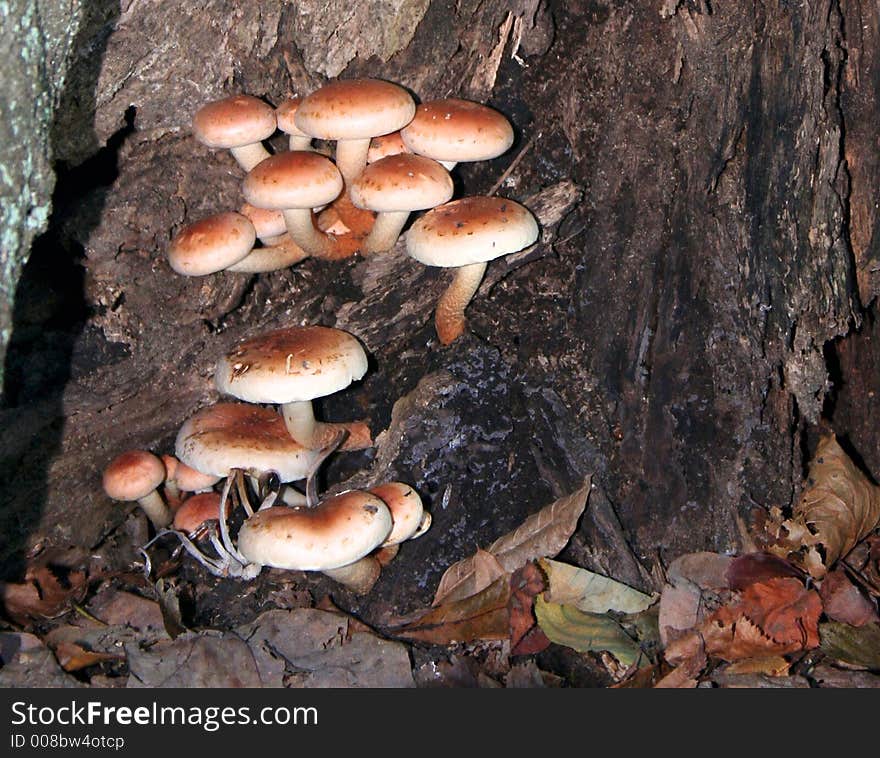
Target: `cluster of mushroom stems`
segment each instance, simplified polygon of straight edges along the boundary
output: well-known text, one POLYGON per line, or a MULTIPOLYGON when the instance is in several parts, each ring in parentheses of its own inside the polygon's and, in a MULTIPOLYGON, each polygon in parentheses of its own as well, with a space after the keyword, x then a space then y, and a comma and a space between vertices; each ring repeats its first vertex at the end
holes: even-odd
POLYGON ((475 196, 453 199, 454 187, 450 171, 459 163, 493 159, 509 150, 514 140, 512 125, 502 113, 480 103, 453 97, 417 104, 407 90, 394 83, 373 79, 334 80, 302 98, 292 97, 275 108, 258 98, 240 93, 202 106, 193 117, 193 135, 208 147, 228 149, 246 173, 242 185, 243 204, 238 211, 223 211, 182 227, 167 248, 170 266, 180 274, 200 276, 221 271, 256 273, 286 268, 312 256, 330 260, 389 252, 403 233, 407 254, 425 265, 455 269, 453 280, 437 305, 434 321, 440 342, 448 345, 466 330, 465 310, 478 288, 489 261, 531 246, 538 238, 538 226, 532 214, 516 201, 492 196, 475 196), (289 149, 272 154, 262 143, 279 130, 289 135, 289 149), (411 214, 426 211, 404 232, 411 214), (335 145, 331 155, 315 142, 335 145))

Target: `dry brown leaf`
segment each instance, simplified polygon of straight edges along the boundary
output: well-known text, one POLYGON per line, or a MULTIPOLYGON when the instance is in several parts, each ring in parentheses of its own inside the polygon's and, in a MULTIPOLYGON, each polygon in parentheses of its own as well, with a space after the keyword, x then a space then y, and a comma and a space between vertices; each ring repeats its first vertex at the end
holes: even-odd
POLYGON ((776 655, 743 659, 731 663, 724 669, 724 673, 729 675, 752 674, 758 674, 770 676, 785 676, 789 673, 790 663, 784 657, 776 655))
POLYGON ((859 590, 849 579, 844 571, 840 569, 835 569, 827 574, 820 587, 819 592, 822 599, 825 613, 830 619, 846 623, 858 627, 874 622, 880 622, 875 604, 862 594, 859 590))
POLYGON ((544 576, 539 568, 531 561, 511 575, 511 595, 509 603, 511 655, 525 655, 538 653, 550 645, 550 641, 537 624, 537 620, 534 614, 534 605, 535 597, 546 589, 544 576))
POLYGON ((689 657, 684 659, 677 667, 657 681, 653 688, 693 689, 697 686, 699 676, 707 664, 707 659, 703 651, 699 650, 689 657))
POLYGON ((30 566, 26 573, 25 582, 18 584, 0 582, 0 603, 5 614, 13 621, 25 627, 34 620, 58 617, 68 611, 71 604, 83 600, 87 590, 87 574, 80 570, 71 570, 66 567, 47 564, 30 566))
POLYGON ((727 572, 728 587, 735 590, 742 590, 753 583, 765 581, 772 578, 787 577, 801 578, 803 573, 783 558, 767 553, 757 552, 739 556, 732 561, 727 572))
POLYGON ((442 645, 479 640, 506 640, 511 632, 508 606, 511 592, 509 576, 505 574, 477 593, 459 600, 453 600, 432 608, 407 623, 397 626, 392 625, 387 631, 391 636, 442 645))
POLYGON ((775 578, 765 582, 752 584, 742 592, 739 599, 720 608, 704 622, 700 630, 708 654, 729 661, 769 655, 779 655, 813 648, 819 645, 818 622, 822 612, 821 600, 815 590, 807 590, 801 582, 792 578, 775 578))
POLYGON ((441 579, 433 601, 434 606, 463 599, 476 594, 498 578, 496 565, 505 573, 511 573, 529 561, 539 558, 555 556, 569 541, 586 506, 592 479, 588 477, 583 487, 570 495, 559 499, 526 519, 518 528, 496 540, 488 548, 450 566, 441 579), (492 556, 496 560, 494 565, 484 553, 492 556))
POLYGON ((105 653, 91 651, 71 642, 61 642, 54 650, 57 660, 65 671, 72 672, 81 670, 102 662, 108 661, 119 662, 125 660, 125 656, 121 654, 105 653))
POLYGON ((838 559, 847 555, 857 543, 868 535, 880 521, 880 489, 869 481, 840 446, 833 434, 822 437, 809 469, 808 488, 804 491, 795 507, 791 518, 781 523, 778 544, 773 551, 779 553, 794 553, 798 561, 816 578, 821 578, 838 559))

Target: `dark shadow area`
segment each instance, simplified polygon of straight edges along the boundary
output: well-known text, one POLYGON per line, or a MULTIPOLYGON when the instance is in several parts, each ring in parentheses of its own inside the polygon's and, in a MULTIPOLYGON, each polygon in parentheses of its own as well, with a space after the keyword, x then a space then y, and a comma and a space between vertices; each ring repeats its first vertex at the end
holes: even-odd
POLYGON ((104 0, 87 5, 73 46, 65 86, 52 128, 51 147, 57 180, 52 198, 52 211, 47 230, 35 240, 17 285, 13 310, 13 329, 5 359, 5 381, 0 398, 0 419, 5 430, 0 445, 0 468, 7 473, 0 482, 0 579, 15 580, 21 578, 27 561, 24 552, 28 537, 39 522, 47 493, 48 469, 59 451, 64 425, 63 394, 79 354, 88 351, 89 340, 86 326, 90 311, 84 295, 85 270, 83 265, 86 237, 74 240, 63 232, 66 220, 80 215, 78 227, 89 231, 97 226, 104 203, 93 201, 100 188, 110 186, 117 176, 117 152, 134 127, 134 109, 126 114, 126 125, 99 148, 93 130, 96 91, 103 55, 120 11, 119 0, 104 0), (87 206, 83 201, 91 194, 93 200, 87 206))

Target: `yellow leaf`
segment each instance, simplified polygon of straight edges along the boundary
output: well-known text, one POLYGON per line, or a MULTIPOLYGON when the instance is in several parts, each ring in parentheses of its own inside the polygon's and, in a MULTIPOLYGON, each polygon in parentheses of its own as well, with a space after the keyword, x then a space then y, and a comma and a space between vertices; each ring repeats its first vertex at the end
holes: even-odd
POLYGON ((610 610, 626 613, 637 613, 646 609, 657 599, 657 595, 650 596, 620 582, 575 566, 545 558, 538 561, 548 580, 549 589, 545 596, 548 602, 572 606, 582 611, 601 614, 610 610))

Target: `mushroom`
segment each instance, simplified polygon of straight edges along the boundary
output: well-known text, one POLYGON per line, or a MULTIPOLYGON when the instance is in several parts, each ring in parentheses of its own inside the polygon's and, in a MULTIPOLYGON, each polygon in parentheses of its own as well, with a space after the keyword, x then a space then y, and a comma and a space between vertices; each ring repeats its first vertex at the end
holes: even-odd
POLYGON ((184 422, 176 436, 175 451, 180 461, 197 470, 216 477, 225 477, 234 468, 259 476, 262 472, 275 471, 282 483, 305 479, 316 465, 317 453, 302 446, 290 436, 281 416, 269 409, 244 403, 218 403, 200 410, 184 422))
POLYGON ((431 514, 424 510, 423 503, 419 495, 413 487, 402 482, 387 482, 370 488, 369 491, 377 496, 385 502, 392 514, 393 528, 380 547, 389 547, 398 545, 404 541, 417 538, 427 531, 431 523, 431 514))
POLYGON ((172 513, 156 489, 165 481, 166 470, 163 460, 149 452, 140 450, 131 450, 123 453, 112 460, 103 473, 103 487, 106 494, 116 501, 137 502, 154 526, 160 530, 172 521, 172 513))
POLYGON ((466 322, 464 311, 482 281, 488 261, 523 249, 536 241, 538 234, 537 222, 527 208, 511 200, 497 197, 469 197, 453 201, 429 211, 414 223, 406 235, 406 249, 410 256, 426 265, 455 268, 454 280, 438 302, 435 315, 436 330, 442 344, 449 344, 463 333, 466 322))
POLYGON ((198 141, 212 148, 228 148, 236 160, 245 171, 249 171, 260 162, 270 155, 261 142, 273 134, 276 129, 275 109, 254 96, 239 94, 206 104, 197 111, 193 119, 193 133, 198 141))
POLYGON ((380 252, 392 249, 411 212, 432 208, 450 200, 454 190, 452 179, 447 170, 437 162, 429 158, 408 153, 387 156, 368 165, 353 182, 350 189, 351 200, 355 206, 378 212, 372 229, 363 241, 362 251, 366 253, 380 252))
POLYGON ((372 163, 388 156, 412 152, 403 141, 399 130, 389 134, 374 137, 371 141, 367 156, 367 164, 372 163))
POLYGON ((280 210, 283 214, 288 232, 294 241, 306 252, 317 257, 330 258, 344 257, 353 254, 359 247, 359 241, 351 240, 346 247, 346 237, 333 237, 322 232, 315 226, 312 209, 330 203, 343 191, 342 177, 333 162, 318 153, 298 150, 281 153, 265 160, 247 174, 243 184, 243 194, 249 203, 260 208, 280 210))
POLYGON ((256 238, 256 232, 250 220, 240 213, 230 211, 213 215, 185 226, 174 236, 167 250, 168 263, 174 271, 185 276, 202 276, 220 271, 243 260, 252 251, 256 238))
POLYGON ((418 106, 414 118, 401 132, 402 141, 412 152, 438 160, 450 171, 458 162, 487 160, 505 153, 513 145, 514 135, 510 122, 499 112, 482 104, 457 98, 449 98, 424 103, 418 106))
MULTIPOLYGON (((174 529, 184 532, 192 537, 206 522, 220 519, 221 494, 211 491, 195 495, 187 499, 174 514, 173 525, 174 529)), ((226 501, 226 517, 230 512, 230 501, 226 501)))
POLYGON ((332 81, 303 98, 296 111, 294 119, 297 127, 307 134, 320 139, 336 141, 336 163, 348 187, 366 165, 371 139, 400 129, 411 121, 415 112, 415 104, 409 93, 399 85, 376 79, 353 79, 332 81))
POLYGON ((298 128, 295 122, 295 115, 302 99, 298 97, 290 97, 275 109, 276 117, 278 129, 283 132, 289 135, 289 150, 312 150, 312 137, 298 128))
POLYGON ((279 237, 287 233, 287 228, 283 213, 276 209, 260 208, 246 202, 242 206, 239 212, 250 220, 254 227, 257 238, 266 243, 271 243, 279 237))
POLYGON ((372 445, 369 428, 362 422, 345 423, 319 423, 315 419, 311 401, 341 390, 365 375, 368 366, 366 353, 356 338, 342 330, 318 326, 296 326, 276 330, 244 341, 219 360, 215 372, 215 383, 220 391, 251 403, 265 403, 280 404, 284 420, 291 437, 306 448, 316 450, 326 446, 343 426, 350 433, 342 448, 348 450, 366 449, 372 445))
POLYGON ((304 507, 275 506, 258 511, 244 522, 239 532, 237 548, 241 555, 251 563, 285 569, 328 571, 349 565, 367 555, 386 539, 392 528, 391 513, 383 501, 369 492, 353 490, 324 499, 314 508, 304 507))

